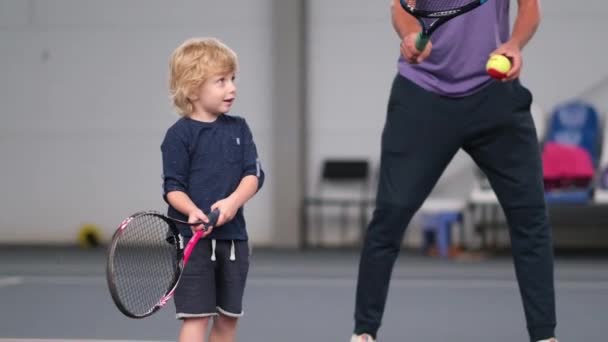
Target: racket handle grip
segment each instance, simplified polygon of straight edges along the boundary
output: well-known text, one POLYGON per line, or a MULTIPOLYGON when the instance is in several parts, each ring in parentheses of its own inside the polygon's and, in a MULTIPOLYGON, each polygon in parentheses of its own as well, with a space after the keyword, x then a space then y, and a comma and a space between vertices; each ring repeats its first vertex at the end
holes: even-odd
POLYGON ((205 224, 205 228, 207 229, 212 226, 215 226, 217 223, 220 214, 219 209, 216 209, 207 215, 207 216, 209 220, 208 223, 205 224))
POLYGON ((212 226, 216 226, 220 214, 219 209, 215 209, 207 215, 208 221, 208 223, 204 223, 203 221, 189 222, 177 219, 172 218, 168 218, 171 220, 178 223, 187 225, 192 226, 200 225, 203 224, 204 228, 204 230, 206 230, 212 226))
POLYGON ((189 242, 186 246, 184 251, 183 264, 185 266, 191 254, 193 249, 196 244, 202 237, 204 233, 209 227, 214 226, 219 218, 220 211, 217 208, 207 215, 209 220, 208 223, 203 223, 206 229, 196 231, 189 242))
POLYGON ((429 40, 429 37, 421 32, 419 32, 415 44, 417 50, 421 52, 424 51, 425 48, 429 40))

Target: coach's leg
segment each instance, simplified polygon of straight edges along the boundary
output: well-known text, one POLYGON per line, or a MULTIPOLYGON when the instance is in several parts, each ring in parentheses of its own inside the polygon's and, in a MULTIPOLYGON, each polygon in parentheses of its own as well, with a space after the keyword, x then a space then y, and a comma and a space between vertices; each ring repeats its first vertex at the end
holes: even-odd
POLYGON ((465 144, 465 148, 470 154, 487 176, 504 210, 510 229, 511 242, 517 278, 523 302, 527 325, 531 341, 536 341, 553 337, 556 324, 554 290, 552 237, 545 203, 540 150, 533 120, 530 112, 531 96, 528 90, 516 82, 493 86, 481 94, 480 103, 475 104, 478 110, 474 115, 478 116, 480 124, 472 127, 471 139, 465 144))
POLYGON ((383 314, 393 266, 399 252, 404 232, 412 217, 419 208, 434 186, 441 174, 460 146, 457 118, 450 115, 450 105, 437 96, 423 90, 398 75, 393 85, 388 107, 387 119, 383 133, 379 184, 375 210, 367 231, 360 260, 357 288, 355 312, 355 333, 376 336, 383 314))

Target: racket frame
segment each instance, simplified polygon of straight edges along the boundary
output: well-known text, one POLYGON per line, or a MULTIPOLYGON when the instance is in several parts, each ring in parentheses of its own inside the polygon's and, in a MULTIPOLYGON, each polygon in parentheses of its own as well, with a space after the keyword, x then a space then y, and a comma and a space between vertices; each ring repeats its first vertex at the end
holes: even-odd
POLYGON ((147 317, 153 314, 163 307, 173 296, 185 267, 194 247, 203 236, 208 229, 216 224, 219 217, 219 211, 217 209, 208 215, 209 221, 207 224, 200 221, 192 223, 168 217, 155 211, 144 211, 136 213, 123 220, 113 235, 107 255, 106 278, 112 299, 121 313, 130 318, 139 319, 147 317), (169 225, 170 233, 176 243, 171 243, 177 250, 176 254, 178 261, 178 269, 172 282, 169 291, 150 309, 144 313, 138 315, 134 314, 125 308, 120 299, 118 293, 114 280, 114 254, 120 237, 131 221, 137 217, 144 215, 150 215, 155 216, 165 221, 169 225), (191 226, 203 224, 203 229, 196 231, 185 247, 183 243, 184 239, 176 225, 176 223, 186 224, 191 226))
POLYGON ((409 5, 406 0, 400 0, 400 4, 404 10, 416 18, 419 22, 422 28, 418 35, 415 45, 418 51, 423 51, 429 40, 431 35, 436 29, 449 20, 455 17, 468 12, 480 6, 489 0, 476 0, 464 6, 448 9, 434 11, 422 10, 417 9, 409 5), (437 19, 429 24, 425 23, 422 19, 425 18, 437 19))

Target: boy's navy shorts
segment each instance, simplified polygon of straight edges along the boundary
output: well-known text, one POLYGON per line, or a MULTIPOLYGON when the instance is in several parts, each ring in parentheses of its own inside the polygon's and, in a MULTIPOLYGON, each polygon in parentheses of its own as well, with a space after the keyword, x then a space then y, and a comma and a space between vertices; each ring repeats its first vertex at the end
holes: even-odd
POLYGON ((242 303, 249 266, 249 247, 247 241, 217 240, 202 239, 196 245, 185 268, 174 294, 174 301, 176 308, 176 315, 178 319, 193 317, 208 317, 220 314, 231 317, 241 317, 243 313, 242 303))

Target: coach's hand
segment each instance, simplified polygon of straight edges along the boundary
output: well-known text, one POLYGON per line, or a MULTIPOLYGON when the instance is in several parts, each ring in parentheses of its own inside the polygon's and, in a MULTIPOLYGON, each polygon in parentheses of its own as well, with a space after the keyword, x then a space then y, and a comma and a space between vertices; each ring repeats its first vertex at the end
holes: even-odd
POLYGON ((518 45, 514 42, 508 41, 495 50, 489 55, 498 54, 503 55, 507 57, 511 60, 511 68, 502 81, 510 81, 516 79, 520 76, 521 71, 523 62, 522 60, 521 51, 518 45))
POLYGON ((421 53, 416 47, 416 42, 418 33, 410 33, 405 36, 402 41, 400 47, 401 53, 406 61, 411 64, 416 64, 420 63, 426 59, 430 55, 432 48, 432 42, 429 40, 423 51, 421 53))
POLYGON ((211 207, 211 210, 219 209, 220 215, 218 220, 216 226, 220 226, 233 219, 239 207, 237 202, 230 196, 214 203, 211 207))

